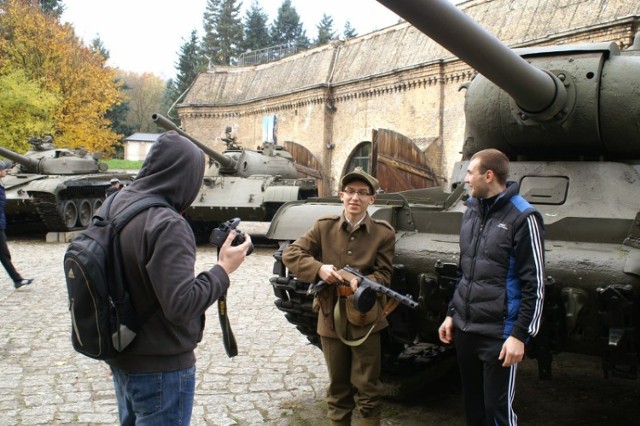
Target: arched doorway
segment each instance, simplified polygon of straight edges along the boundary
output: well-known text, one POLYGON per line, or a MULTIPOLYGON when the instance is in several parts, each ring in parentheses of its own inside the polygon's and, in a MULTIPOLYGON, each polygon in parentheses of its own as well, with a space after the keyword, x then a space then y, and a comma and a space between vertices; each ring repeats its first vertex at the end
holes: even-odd
POLYGON ((412 189, 418 189, 440 185, 431 167, 427 156, 415 145, 411 139, 399 133, 385 129, 373 130, 372 142, 365 141, 358 144, 353 150, 345 164, 343 174, 353 170, 357 165, 377 178, 380 184, 380 188, 386 192, 397 192, 412 189))

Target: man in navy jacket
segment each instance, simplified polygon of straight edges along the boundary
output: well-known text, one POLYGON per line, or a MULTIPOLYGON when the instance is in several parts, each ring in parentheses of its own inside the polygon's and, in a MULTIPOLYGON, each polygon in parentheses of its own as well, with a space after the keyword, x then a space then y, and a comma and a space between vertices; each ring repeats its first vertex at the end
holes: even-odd
POLYGON ((543 225, 542 216, 518 192, 518 183, 507 181, 510 160, 501 152, 492 148, 477 152, 470 160, 465 180, 471 192, 463 219, 460 235, 460 275, 446 318, 439 329, 440 340, 447 345, 454 341, 461 373, 467 425, 517 425, 517 417, 512 407, 515 390, 516 365, 524 359, 525 343, 539 331, 544 297, 544 266, 543 225))

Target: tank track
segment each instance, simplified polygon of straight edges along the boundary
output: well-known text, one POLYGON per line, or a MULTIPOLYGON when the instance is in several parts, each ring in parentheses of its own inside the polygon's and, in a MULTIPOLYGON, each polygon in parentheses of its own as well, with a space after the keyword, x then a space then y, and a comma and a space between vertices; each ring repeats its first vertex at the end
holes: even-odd
POLYGON ((54 194, 42 192, 40 193, 34 194, 34 205, 37 212, 45 227, 49 231, 67 231, 69 230, 66 225, 60 212, 60 208, 58 199, 54 194))
POLYGON ((56 194, 47 192, 31 192, 35 209, 46 230, 50 232, 65 232, 83 228, 75 227, 68 227, 65 222, 63 214, 61 211, 63 203, 68 200, 76 200, 87 199, 92 202, 98 199, 104 199, 104 185, 83 185, 81 186, 70 186, 56 194))

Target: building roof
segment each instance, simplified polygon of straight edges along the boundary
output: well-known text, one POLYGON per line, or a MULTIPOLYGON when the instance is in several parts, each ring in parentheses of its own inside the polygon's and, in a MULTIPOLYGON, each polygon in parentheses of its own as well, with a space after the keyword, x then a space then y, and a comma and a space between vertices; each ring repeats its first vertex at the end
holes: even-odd
POLYGON ((124 141, 135 142, 155 142, 162 133, 135 133, 125 138, 124 137, 124 141))
MULTIPOLYGON (((199 75, 183 101, 182 106, 225 105, 235 105, 316 88, 333 87, 356 80, 364 81, 377 76, 388 75, 403 69, 409 69, 431 63, 456 60, 453 55, 408 23, 404 22, 369 34, 342 42, 331 43, 287 57, 279 61, 260 65, 240 67, 229 67, 217 66, 199 75)), ((635 0, 602 0, 598 2, 545 0, 495 0, 491 1, 469 0, 457 5, 467 14, 506 44, 513 47, 522 47, 548 44, 572 32, 579 32, 591 27, 606 27, 622 20, 632 20, 640 14, 640 4, 635 0)))

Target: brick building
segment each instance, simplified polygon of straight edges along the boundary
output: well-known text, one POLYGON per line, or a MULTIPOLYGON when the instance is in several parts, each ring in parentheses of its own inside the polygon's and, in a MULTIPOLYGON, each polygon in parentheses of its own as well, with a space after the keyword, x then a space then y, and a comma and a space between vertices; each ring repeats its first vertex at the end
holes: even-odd
MULTIPOLYGON (((370 169, 372 141, 382 134, 392 139, 381 158, 391 172, 376 173, 384 189, 393 188, 398 176, 384 175, 400 169, 419 175, 421 170, 430 170, 424 177, 445 185, 455 162, 459 160, 464 136, 464 92, 460 87, 471 80, 475 71, 409 24, 401 23, 391 27, 342 42, 336 42, 299 53, 272 63, 242 67, 215 67, 199 75, 178 109, 183 129, 208 145, 221 150, 225 127, 231 126, 238 141, 247 148, 252 148, 271 138, 288 147, 308 170, 316 169, 325 194, 336 192, 339 176, 359 163, 370 169)), ((622 50, 631 44, 640 22, 640 4, 635 0, 470 0, 457 5, 470 17, 512 48, 614 41, 622 50)), ((402 182, 403 189, 422 184, 413 182, 402 182)))

